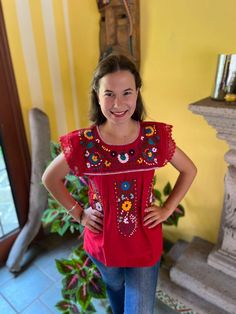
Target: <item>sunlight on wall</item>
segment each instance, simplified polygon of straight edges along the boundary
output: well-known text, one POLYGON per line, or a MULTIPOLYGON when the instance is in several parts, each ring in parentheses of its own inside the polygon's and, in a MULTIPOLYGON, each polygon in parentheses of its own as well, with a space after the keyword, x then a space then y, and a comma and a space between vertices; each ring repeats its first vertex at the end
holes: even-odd
MULTIPOLYGON (((141 38, 141 72, 143 79, 142 93, 149 113, 149 119, 167 122, 174 125, 173 134, 177 144, 193 159, 198 168, 198 175, 190 191, 182 203, 186 209, 186 217, 181 219, 178 227, 164 227, 165 236, 173 240, 180 238, 190 240, 194 234, 215 242, 217 238, 223 199, 223 179, 226 167, 223 157, 228 148, 224 142, 217 139, 215 130, 208 125, 201 116, 194 115, 188 109, 188 105, 210 95, 214 80, 218 53, 236 53, 235 31, 236 27, 236 0, 201 0, 197 1, 181 0, 175 1, 149 0, 140 2, 141 38)), ((52 137, 55 141, 59 135, 78 127, 85 127, 88 123, 88 94, 91 75, 99 56, 99 14, 95 0, 80 1, 74 0, 40 0, 36 1, 2 0, 17 84, 25 123, 28 134, 28 110, 36 105, 49 115, 52 131, 52 137)), ((170 165, 158 171, 159 183, 162 187, 169 179, 173 185, 177 173, 170 165)))
POLYGON ((37 107, 45 111, 49 116, 51 124, 52 138, 56 140, 58 136, 69 131, 87 124, 88 106, 88 96, 90 77, 98 59, 98 16, 96 1, 70 1, 70 7, 68 0, 56 0, 52 1, 44 0, 37 1, 3 0, 3 7, 9 41, 15 73, 24 119, 28 135, 28 112, 30 108, 37 107), (95 27, 90 27, 88 16, 91 11, 94 16, 93 21, 95 27))

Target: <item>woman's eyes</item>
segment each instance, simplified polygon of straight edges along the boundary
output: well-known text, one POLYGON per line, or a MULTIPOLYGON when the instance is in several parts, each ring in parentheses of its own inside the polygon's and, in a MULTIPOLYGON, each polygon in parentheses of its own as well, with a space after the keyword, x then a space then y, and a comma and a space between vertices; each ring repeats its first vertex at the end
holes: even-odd
MULTIPOLYGON (((106 97, 115 97, 115 94, 111 92, 108 92, 103 95, 106 97)), ((132 92, 130 91, 125 91, 123 94, 123 96, 127 96, 132 94, 132 92)))
POLYGON ((131 91, 128 91, 124 92, 124 95, 126 96, 131 94, 131 91))
POLYGON ((110 92, 109 93, 105 93, 104 96, 108 96, 109 97, 114 96, 114 94, 110 92))

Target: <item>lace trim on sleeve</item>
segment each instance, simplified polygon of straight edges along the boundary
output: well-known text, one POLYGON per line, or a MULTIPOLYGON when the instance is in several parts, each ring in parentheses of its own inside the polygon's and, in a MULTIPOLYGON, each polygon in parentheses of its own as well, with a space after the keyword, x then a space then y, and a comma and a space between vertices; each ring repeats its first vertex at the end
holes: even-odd
POLYGON ((162 166, 166 165, 172 158, 175 152, 176 146, 176 144, 172 137, 172 130, 173 126, 172 125, 164 124, 163 127, 163 155, 164 153, 163 157, 162 166))

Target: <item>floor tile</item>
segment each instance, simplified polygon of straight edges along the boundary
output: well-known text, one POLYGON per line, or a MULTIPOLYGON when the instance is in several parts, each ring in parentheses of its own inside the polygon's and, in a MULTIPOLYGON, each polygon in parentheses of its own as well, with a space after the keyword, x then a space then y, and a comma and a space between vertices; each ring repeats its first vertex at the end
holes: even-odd
POLYGON ((49 288, 46 292, 41 295, 39 299, 43 304, 49 308, 52 313, 56 313, 58 314, 59 312, 56 308, 55 306, 58 302, 62 300, 61 289, 60 285, 54 284, 53 286, 49 288))
POLYGON ((18 313, 14 310, 13 309, 5 300, 0 294, 0 313, 5 314, 15 314, 18 313))
POLYGON ((6 282, 14 277, 14 275, 10 272, 9 271, 7 267, 4 267, 0 268, 0 285, 4 284, 6 282))
POLYGON ((28 306, 47 289, 52 285, 53 281, 48 277, 41 272, 34 266, 32 266, 15 278, 13 278, 0 287, 0 292, 9 303, 19 312, 23 310, 28 306))
POLYGON ((41 301, 36 300, 35 302, 28 307, 22 312, 20 313, 23 314, 52 314, 52 313, 45 305, 40 302, 41 301))

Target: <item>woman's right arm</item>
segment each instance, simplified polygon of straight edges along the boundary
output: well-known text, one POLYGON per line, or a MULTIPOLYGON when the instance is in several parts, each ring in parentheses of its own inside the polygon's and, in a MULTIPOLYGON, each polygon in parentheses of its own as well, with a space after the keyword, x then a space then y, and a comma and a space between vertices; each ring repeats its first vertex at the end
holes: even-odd
MULTIPOLYGON (((50 193, 67 211, 71 209, 76 203, 75 199, 71 195, 64 184, 65 177, 70 171, 69 167, 62 153, 56 157, 50 164, 46 169, 42 177, 42 182, 46 188, 50 193)), ((79 204, 69 213, 78 221, 83 210, 79 204)))
POLYGON ((74 220, 80 221, 80 216, 83 217, 81 221, 83 225, 87 227, 92 231, 96 233, 102 231, 103 219, 103 214, 95 210, 90 207, 85 210, 79 205, 71 195, 64 184, 65 177, 70 171, 69 167, 64 157, 63 152, 52 161, 45 171, 42 177, 42 183, 54 198, 68 211, 70 211, 70 215, 76 219, 74 220))

